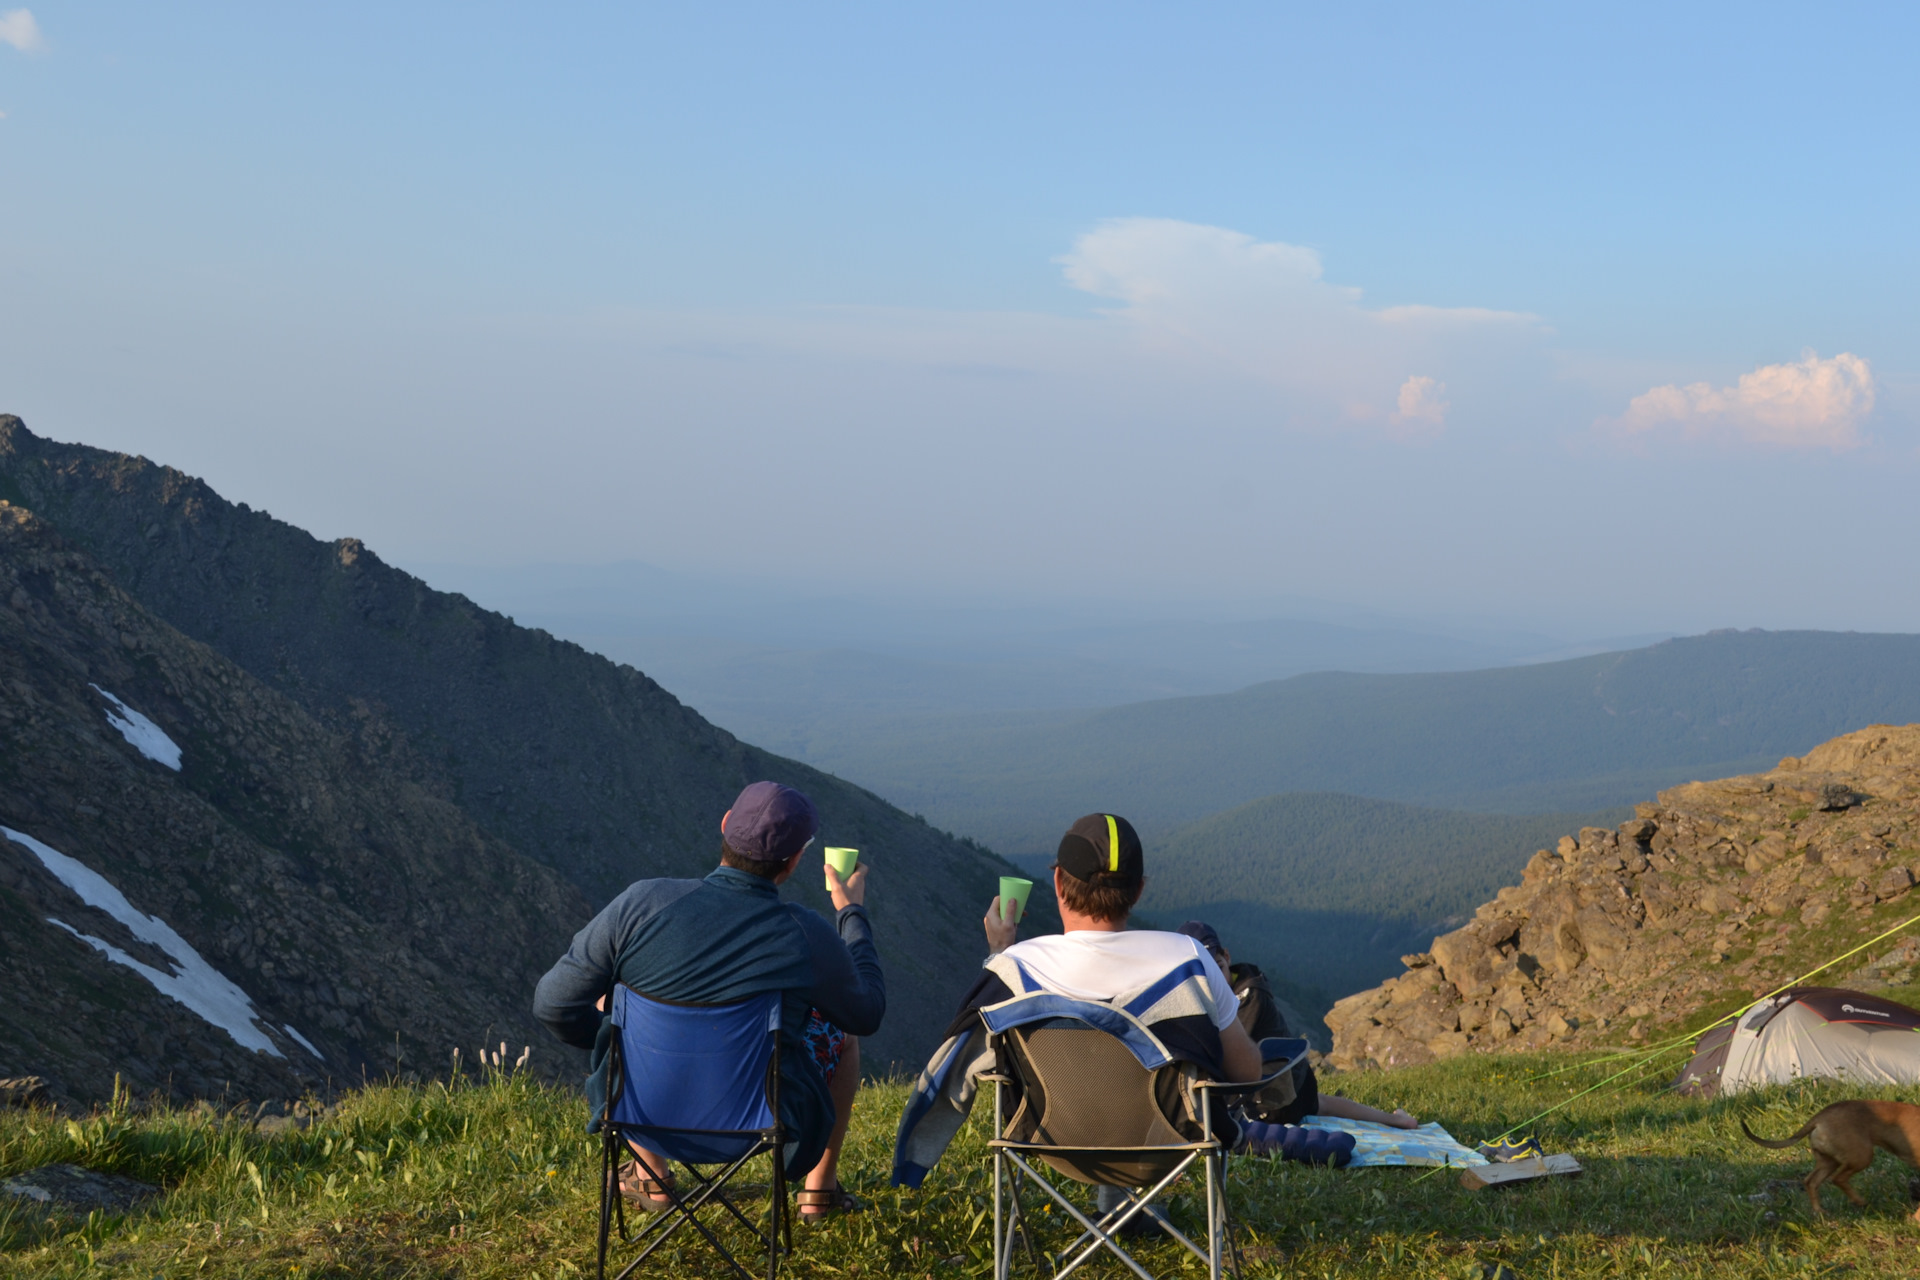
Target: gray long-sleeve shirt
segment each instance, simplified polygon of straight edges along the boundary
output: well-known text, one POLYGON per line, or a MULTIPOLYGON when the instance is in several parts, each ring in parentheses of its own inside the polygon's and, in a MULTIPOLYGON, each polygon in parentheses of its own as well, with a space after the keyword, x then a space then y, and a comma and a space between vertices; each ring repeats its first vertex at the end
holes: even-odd
MULTIPOLYGON (((576 935, 569 950, 541 980, 535 993, 534 1014, 565 1043, 593 1049, 604 1016, 594 1006, 616 980, 644 995, 668 1001, 702 1004, 730 1003, 772 990, 782 991, 782 1113, 816 1159, 835 1116, 824 1081, 806 1053, 802 1033, 811 1008, 852 1035, 872 1035, 886 1010, 884 981, 865 908, 853 905, 838 913, 837 928, 809 908, 782 901, 771 881, 723 865, 702 880, 655 879, 637 882, 612 901, 576 935)), ((599 1061, 589 1091, 599 1080, 599 1061)))

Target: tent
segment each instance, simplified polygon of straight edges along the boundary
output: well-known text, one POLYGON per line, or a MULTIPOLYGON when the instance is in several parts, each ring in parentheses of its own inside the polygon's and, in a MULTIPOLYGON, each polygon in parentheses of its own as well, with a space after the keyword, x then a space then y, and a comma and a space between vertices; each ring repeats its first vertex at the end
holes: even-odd
POLYGON ((1695 1055, 1671 1086, 1684 1093, 1711 1096, 1807 1078, 1836 1078, 1864 1084, 1920 1084, 1920 1011, 1870 994, 1840 988, 1795 988, 1746 1008, 1734 1023, 1713 1028, 1696 1043, 1695 1055))

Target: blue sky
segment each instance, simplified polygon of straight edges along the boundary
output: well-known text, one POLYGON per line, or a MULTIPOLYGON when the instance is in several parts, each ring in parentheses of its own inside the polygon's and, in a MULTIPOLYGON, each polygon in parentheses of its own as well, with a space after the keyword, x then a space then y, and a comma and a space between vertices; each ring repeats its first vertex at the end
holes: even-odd
POLYGON ((0 4, 0 404, 44 434, 148 453, 327 536, 359 535, 399 563, 644 560, 694 572, 781 571, 876 590, 1223 602, 1305 595, 1409 612, 1447 610, 1585 631, 1747 625, 1920 629, 1912 491, 1919 476, 1914 11, 1904 6, 951 6, 158 6, 0 4))

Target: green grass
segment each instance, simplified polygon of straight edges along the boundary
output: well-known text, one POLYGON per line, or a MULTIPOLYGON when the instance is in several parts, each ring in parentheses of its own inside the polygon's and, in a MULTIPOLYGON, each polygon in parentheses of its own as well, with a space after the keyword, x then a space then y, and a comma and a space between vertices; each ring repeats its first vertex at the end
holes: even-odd
MULTIPOLYGON (((75 1122, 43 1112, 0 1115, 0 1175, 62 1160, 160 1183, 167 1195, 147 1209, 121 1218, 51 1221, 32 1208, 0 1207, 0 1273, 20 1277, 567 1277, 592 1272, 594 1144, 583 1132, 579 1098, 522 1076, 494 1076, 478 1084, 371 1087, 306 1131, 269 1137, 207 1111, 115 1108, 75 1122)), ((1884 1155, 1856 1183, 1870 1203, 1857 1211, 1830 1193, 1828 1219, 1814 1222, 1797 1187, 1773 1187, 1810 1167, 1804 1150, 1774 1153, 1745 1142, 1736 1122, 1745 1115, 1760 1133, 1783 1135, 1824 1102, 1863 1092, 1822 1082, 1714 1103, 1672 1097, 1651 1081, 1587 1096, 1533 1127, 1550 1150, 1573 1152, 1588 1169, 1583 1178, 1469 1193, 1452 1173, 1402 1169, 1330 1171, 1250 1159, 1235 1161, 1231 1177, 1252 1277, 1481 1276, 1487 1264, 1505 1264, 1521 1277, 1763 1277, 1910 1274, 1920 1270, 1920 1227, 1907 1222, 1906 1168, 1884 1155)), ((845 1182, 870 1203, 864 1214, 797 1233, 793 1276, 950 1277, 985 1275, 990 1244, 981 1113, 917 1194, 886 1188, 892 1134, 905 1086, 882 1083, 863 1092, 842 1170, 845 1182)), ((1570 1060, 1549 1056, 1473 1057, 1425 1068, 1331 1078, 1325 1083, 1378 1106, 1405 1105, 1471 1141, 1491 1136, 1604 1077, 1607 1068, 1590 1065, 1546 1079, 1529 1079, 1570 1060)), ((717 1276, 707 1257, 689 1247, 646 1272, 650 1276, 717 1276)), ((1170 1243, 1143 1250, 1160 1274, 1204 1274, 1170 1243)), ((1175 1200, 1175 1220, 1198 1218, 1192 1201, 1175 1200)))

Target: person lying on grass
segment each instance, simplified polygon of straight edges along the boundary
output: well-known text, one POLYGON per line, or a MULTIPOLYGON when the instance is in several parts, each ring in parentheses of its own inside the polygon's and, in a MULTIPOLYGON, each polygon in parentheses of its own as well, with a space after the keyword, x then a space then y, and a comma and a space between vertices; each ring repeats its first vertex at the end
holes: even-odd
MULTIPOLYGON (((1249 963, 1235 964, 1216 930, 1206 922, 1189 920, 1177 931, 1201 944, 1227 976, 1239 1006, 1238 1023, 1256 1043, 1272 1037, 1287 1037, 1292 1034, 1272 995, 1270 984, 1259 967, 1249 963)), ((1292 1071, 1294 1100, 1278 1107, 1263 1107, 1257 1094, 1246 1106, 1247 1117, 1255 1123, 1297 1125, 1314 1115, 1371 1122, 1402 1129, 1418 1128, 1419 1121, 1402 1108, 1389 1113, 1350 1100, 1338 1094, 1321 1094, 1312 1065, 1303 1059, 1292 1071)), ((1249 1141, 1258 1145, 1264 1135, 1259 1129, 1249 1129, 1249 1141)))
MULTIPOLYGON (((808 908, 780 900, 778 887, 792 877, 820 822, 807 796, 774 782, 757 782, 744 789, 722 820, 721 865, 702 880, 654 879, 635 882, 579 931, 566 955, 539 981, 533 1012, 562 1041, 592 1051, 601 1028, 606 998, 616 982, 655 1000, 692 1004, 729 1004, 774 990, 783 992, 780 1040, 780 1110, 793 1142, 787 1176, 806 1181, 798 1199, 802 1221, 814 1221, 861 1207, 838 1183, 837 1166, 859 1082, 858 1039, 879 1030, 887 997, 863 896, 868 869, 864 862, 845 880, 829 864, 826 879, 837 915, 833 925, 808 908)), ((621 1170, 621 1193, 636 1205, 657 1211, 669 1207, 673 1175, 664 1156, 631 1142, 634 1158, 621 1170)), ((587 1082, 596 1120, 605 1106, 604 1056, 587 1082)))

